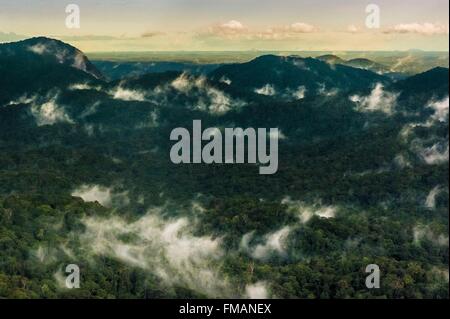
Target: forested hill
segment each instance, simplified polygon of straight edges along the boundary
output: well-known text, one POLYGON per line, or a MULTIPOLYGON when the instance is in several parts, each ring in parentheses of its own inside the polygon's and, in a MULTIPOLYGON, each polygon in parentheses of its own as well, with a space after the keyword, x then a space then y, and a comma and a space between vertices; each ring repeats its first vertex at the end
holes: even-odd
POLYGON ((207 72, 173 71, 135 75, 108 82, 79 49, 51 39, 39 38, 0 46, 0 298, 175 298, 194 297, 351 298, 448 298, 448 69, 435 69, 400 80, 364 69, 313 58, 264 56, 247 63, 220 66, 207 72), (170 132, 177 127, 192 127, 192 119, 201 119, 204 127, 279 128, 279 171, 271 176, 259 176, 257 164, 174 165, 170 160, 170 132), (81 289, 69 290, 63 284, 67 264, 79 264, 82 275, 81 289), (380 289, 368 290, 365 285, 365 267, 370 264, 379 264, 382 273, 380 289))

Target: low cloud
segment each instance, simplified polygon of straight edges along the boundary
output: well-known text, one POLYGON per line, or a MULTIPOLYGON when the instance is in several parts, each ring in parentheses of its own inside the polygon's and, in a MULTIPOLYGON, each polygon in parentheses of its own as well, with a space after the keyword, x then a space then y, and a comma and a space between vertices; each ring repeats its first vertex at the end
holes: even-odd
POLYGON ((246 288, 246 297, 250 299, 268 299, 268 291, 267 284, 264 282, 257 282, 257 283, 249 285, 246 288))
POLYGON ((435 209, 436 207, 436 198, 440 193, 442 190, 440 186, 436 186, 430 191, 426 199, 425 203, 425 207, 426 207, 429 209, 435 209))
POLYGON ((221 273, 219 260, 223 255, 220 239, 214 239, 210 237, 193 235, 196 226, 186 218, 170 219, 164 219, 159 216, 159 212, 151 211, 148 214, 134 221, 129 222, 119 217, 101 218, 87 218, 82 221, 86 227, 85 233, 81 235, 81 241, 96 255, 102 255, 111 257, 121 261, 131 266, 147 270, 160 278, 164 284, 171 286, 183 286, 208 295, 210 297, 228 297, 232 295, 227 281, 221 273))
POLYGON ((448 96, 442 100, 438 101, 431 101, 427 106, 435 111, 435 112, 431 118, 431 120, 441 122, 448 122, 449 116, 449 98, 448 96))
POLYGON ((317 93, 318 94, 323 96, 327 96, 328 97, 337 95, 339 92, 340 91, 336 88, 334 88, 328 89, 325 84, 321 83, 318 88, 317 93))
POLYGON ((251 242, 254 236, 253 232, 244 235, 241 241, 241 249, 249 253, 253 258, 258 259, 264 260, 269 258, 274 254, 282 256, 285 254, 286 248, 286 241, 292 229, 288 226, 287 226, 273 233, 264 236, 263 243, 259 244, 255 246, 251 246, 251 242))
POLYGON ((413 230, 414 242, 418 244, 424 240, 427 240, 434 244, 434 245, 444 247, 448 247, 449 245, 449 237, 444 235, 445 234, 436 234, 429 226, 419 225, 413 228, 413 230))
POLYGON ((286 197, 280 202, 288 207, 288 211, 298 216, 301 223, 306 223, 311 220, 314 216, 327 219, 335 217, 337 212, 337 207, 333 206, 323 206, 319 204, 309 205, 301 201, 293 200, 289 197, 286 197))
POLYGON ((118 87, 111 91, 110 92, 114 99, 126 101, 135 101, 142 102, 146 100, 145 95, 144 93, 138 90, 134 90, 125 88, 119 85, 118 87))
POLYGON ((385 91, 383 86, 381 83, 377 83, 375 87, 368 96, 364 96, 354 95, 350 97, 351 101, 357 104, 357 109, 362 112, 370 112, 379 111, 388 114, 392 114, 396 104, 398 94, 385 91))
POLYGON ((104 187, 97 185, 82 185, 82 186, 73 191, 71 195, 75 197, 79 197, 83 199, 83 201, 88 202, 97 202, 104 206, 109 206, 111 203, 112 194, 111 196, 111 188, 104 187))
POLYGON ((277 141, 281 140, 285 140, 287 138, 284 134, 279 128, 277 132, 272 132, 272 130, 269 134, 268 132, 268 136, 270 139, 279 140, 277 141))
MULTIPOLYGON (((197 102, 190 107, 215 115, 223 115, 231 110, 243 107, 246 103, 241 100, 232 98, 231 96, 211 85, 204 76, 196 77, 192 76, 186 73, 183 73, 170 83, 170 87, 175 90, 190 97, 196 98, 197 102)), ((164 88, 160 87, 158 90, 159 94, 166 94, 168 88, 164 88)))
POLYGON ((99 185, 82 185, 74 190, 71 195, 75 197, 80 197, 86 202, 97 202, 106 207, 116 206, 120 206, 129 204, 128 192, 114 192, 112 188, 99 185))
POLYGON ((305 86, 301 86, 296 89, 298 90, 293 91, 292 94, 293 98, 297 100, 300 100, 305 98, 306 90, 305 86))
POLYGON ((449 143, 445 143, 439 142, 441 143, 437 143, 430 147, 422 148, 424 149, 419 150, 419 154, 425 162, 429 165, 435 165, 442 164, 449 161, 449 143))
POLYGON ((255 89, 254 92, 258 94, 268 96, 272 96, 276 95, 276 91, 273 85, 269 84, 267 84, 263 86, 263 87, 255 89))
POLYGON ((417 34, 430 36, 431 35, 448 35, 449 31, 448 25, 437 23, 431 23, 427 22, 425 23, 416 23, 402 24, 398 24, 384 31, 384 33, 391 34, 389 33, 408 34, 417 34))
POLYGON ((32 103, 30 109, 31 113, 35 119, 38 126, 53 125, 59 123, 63 123, 74 124, 74 122, 66 112, 63 106, 60 106, 57 102, 58 95, 55 95, 42 102, 39 98, 35 97, 27 101, 32 103))

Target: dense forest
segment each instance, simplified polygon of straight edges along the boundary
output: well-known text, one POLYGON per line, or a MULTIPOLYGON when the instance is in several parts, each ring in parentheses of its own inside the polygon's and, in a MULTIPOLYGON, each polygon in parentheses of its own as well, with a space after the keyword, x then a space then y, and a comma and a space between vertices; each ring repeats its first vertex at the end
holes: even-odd
POLYGON ((36 38, 21 42, 0 45, 0 298, 218 298, 222 297, 317 298, 448 298, 449 243, 448 238, 448 68, 438 68, 398 79, 369 70, 319 59, 297 57, 263 56, 246 63, 219 66, 202 75, 173 70, 109 80, 77 49, 52 39, 36 38), (271 176, 259 175, 256 164, 205 164, 175 165, 170 160, 170 131, 177 127, 192 127, 192 119, 201 119, 204 127, 278 127, 282 133, 279 137, 279 170, 271 176), (65 266, 77 264, 81 271, 80 289, 65 288, 65 266), (365 268, 370 264, 377 264, 381 271, 381 289, 367 289, 365 268))

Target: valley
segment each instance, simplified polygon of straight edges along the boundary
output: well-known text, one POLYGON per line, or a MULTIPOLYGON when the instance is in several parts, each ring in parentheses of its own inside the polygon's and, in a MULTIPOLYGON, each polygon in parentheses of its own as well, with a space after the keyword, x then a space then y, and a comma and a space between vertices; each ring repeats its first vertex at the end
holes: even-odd
POLYGON ((272 52, 159 54, 87 54, 61 41, 42 37, 0 45, 0 298, 124 298, 128 299, 195 298, 290 298, 295 299, 448 298, 448 54, 419 52, 369 53, 354 52, 332 55, 272 52), (201 121, 203 128, 277 128, 278 162, 276 174, 260 175, 254 163, 175 164, 170 160, 171 132, 177 128, 192 128, 194 120, 201 121), (67 289, 64 270, 68 264, 77 264, 81 272, 80 289, 67 289), (367 289, 365 268, 370 264, 380 265, 381 289, 367 289), (392 66, 411 55, 417 60, 404 69, 392 66))

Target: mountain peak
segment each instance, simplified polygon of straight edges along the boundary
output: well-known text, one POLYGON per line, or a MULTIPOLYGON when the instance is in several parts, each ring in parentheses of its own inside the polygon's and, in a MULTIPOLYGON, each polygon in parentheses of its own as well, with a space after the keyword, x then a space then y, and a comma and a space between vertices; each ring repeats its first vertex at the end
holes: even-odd
POLYGON ((330 64, 342 64, 346 62, 346 61, 338 56, 330 54, 328 54, 326 55, 318 56, 317 59, 330 64))
POLYGON ((89 74, 98 79, 103 78, 103 76, 99 70, 90 62, 83 52, 72 46, 59 40, 45 37, 36 37, 18 42, 6 44, 3 46, 7 46, 11 49, 19 49, 19 50, 31 52, 46 59, 51 59, 60 64, 67 65, 89 74))

